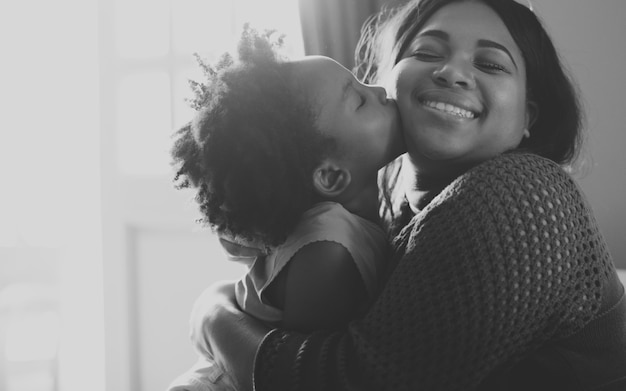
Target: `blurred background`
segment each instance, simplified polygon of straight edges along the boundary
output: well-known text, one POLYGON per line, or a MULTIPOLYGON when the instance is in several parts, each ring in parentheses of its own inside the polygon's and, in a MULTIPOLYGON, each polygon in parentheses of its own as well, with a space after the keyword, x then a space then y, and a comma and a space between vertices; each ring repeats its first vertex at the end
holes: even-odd
MULTIPOLYGON (((200 77, 192 52, 211 59, 230 47, 245 22, 287 33, 287 50, 292 54, 327 54, 350 68, 361 23, 384 4, 397 4, 402 0, 57 0, 3 1, 0 5, 0 179, 0 391, 143 391, 164 390, 170 381, 194 362, 195 355, 188 340, 188 316, 194 299, 213 281, 240 276, 241 268, 224 262, 214 237, 194 223, 197 213, 190 194, 172 189, 168 155, 171 133, 192 115, 184 100, 189 94, 187 79, 200 77)), ((562 56, 579 83, 588 117, 588 169, 577 177, 592 206, 618 266, 626 270, 626 130, 622 116, 626 111, 626 78, 622 77, 626 64, 626 2, 622 0, 532 0, 535 11, 543 19, 562 56)))

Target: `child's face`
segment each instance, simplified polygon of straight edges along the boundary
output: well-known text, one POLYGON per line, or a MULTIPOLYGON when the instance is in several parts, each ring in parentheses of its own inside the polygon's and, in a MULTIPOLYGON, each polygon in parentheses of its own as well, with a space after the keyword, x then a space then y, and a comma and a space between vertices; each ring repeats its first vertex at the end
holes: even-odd
POLYGON ((311 96, 318 109, 318 126, 321 131, 337 140, 342 162, 347 165, 353 177, 370 177, 385 165, 405 151, 397 107, 395 101, 387 98, 385 90, 381 87, 361 84, 349 70, 330 58, 319 56, 310 56, 295 62, 300 81, 306 90, 311 92, 311 96))

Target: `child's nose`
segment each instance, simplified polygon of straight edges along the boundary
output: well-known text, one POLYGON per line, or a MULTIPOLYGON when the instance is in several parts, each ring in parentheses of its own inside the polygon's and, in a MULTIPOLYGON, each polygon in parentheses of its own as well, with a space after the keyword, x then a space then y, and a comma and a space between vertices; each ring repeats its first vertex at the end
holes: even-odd
POLYGON ((386 91, 383 87, 379 86, 371 85, 373 86, 370 86, 372 91, 381 104, 385 104, 387 101, 387 96, 386 91))

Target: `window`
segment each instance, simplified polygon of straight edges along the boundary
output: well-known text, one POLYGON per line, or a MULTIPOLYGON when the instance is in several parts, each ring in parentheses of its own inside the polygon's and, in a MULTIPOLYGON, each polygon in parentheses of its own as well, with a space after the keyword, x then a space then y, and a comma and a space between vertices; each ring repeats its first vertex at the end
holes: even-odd
POLYGON ((116 0, 112 6, 113 37, 111 59, 111 82, 116 86, 113 94, 115 118, 114 126, 117 140, 117 164, 122 173, 133 175, 157 175, 169 172, 169 158, 167 153, 171 142, 171 133, 191 118, 193 110, 186 105, 184 99, 190 96, 187 80, 201 77, 192 53, 197 53, 211 61, 232 47, 244 23, 249 22, 258 29, 271 28, 286 34, 286 48, 290 54, 299 55, 303 53, 297 2, 292 0, 240 0, 236 1, 208 0, 116 0))
POLYGON ((133 223, 149 226, 154 222, 142 217, 179 215, 180 206, 166 210, 139 203, 144 209, 131 217, 124 197, 143 200, 152 188, 143 182, 131 188, 119 178, 152 178, 168 176, 168 153, 171 131, 186 121, 191 113, 183 100, 188 91, 186 79, 198 77, 193 52, 211 58, 231 44, 246 20, 259 27, 273 27, 289 35, 292 54, 302 54, 297 1, 221 0, 90 0, 28 1, 11 0, 0 3, 0 40, 5 54, 0 75, 0 101, 6 109, 0 119, 3 131, 0 146, 0 175, 3 179, 0 227, 0 391, 66 391, 84 388, 85 383, 94 390, 138 391, 151 388, 149 383, 129 380, 128 362, 140 361, 116 333, 127 326, 128 311, 110 309, 128 301, 128 296, 106 294, 125 290, 126 247, 118 234, 133 223), (113 332, 105 331, 104 302, 112 316, 113 332), (105 371, 104 334, 114 340, 107 342, 105 371), (114 246, 113 257, 102 259, 109 253, 114 246))
POLYGON ((103 277, 104 281, 106 356, 106 389, 125 391, 164 389, 178 375, 193 364, 195 354, 188 338, 188 318, 192 303, 199 293, 216 279, 233 278, 242 272, 223 260, 218 242, 195 223, 198 213, 190 194, 176 190, 172 185, 172 169, 169 165, 169 152, 173 131, 191 119, 193 111, 184 100, 192 95, 187 79, 197 79, 202 75, 193 53, 212 61, 234 45, 244 24, 248 22, 258 29, 272 28, 286 35, 285 48, 291 55, 298 56, 304 53, 300 29, 298 2, 292 0, 99 0, 100 68, 100 117, 102 140, 103 277), (154 354, 157 346, 169 355, 154 354))
POLYGON ((98 77, 97 0, 21 1, 0 1, 0 43, 4 52, 0 75, 0 101, 4 109, 0 119, 0 169, 2 201, 0 205, 0 391, 68 391, 89 384, 91 390, 104 391, 104 347, 101 258, 100 187, 98 108, 98 77))

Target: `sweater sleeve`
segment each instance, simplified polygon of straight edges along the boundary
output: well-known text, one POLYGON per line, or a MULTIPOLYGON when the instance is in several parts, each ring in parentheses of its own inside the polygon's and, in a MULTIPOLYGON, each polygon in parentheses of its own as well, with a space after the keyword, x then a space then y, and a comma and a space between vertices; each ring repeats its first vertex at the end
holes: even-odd
POLYGON ((309 390, 466 390, 476 388, 493 370, 506 368, 549 341, 567 337, 583 328, 600 309, 602 292, 612 269, 612 261, 592 215, 576 184, 558 165, 533 155, 507 154, 476 167, 456 180, 439 195, 401 232, 397 242, 402 250, 399 261, 378 299, 363 319, 355 320, 344 332, 304 335, 276 330, 267 335, 258 351, 255 366, 255 387, 259 391, 296 389, 309 390))

